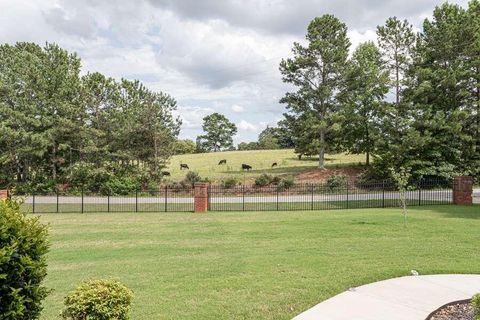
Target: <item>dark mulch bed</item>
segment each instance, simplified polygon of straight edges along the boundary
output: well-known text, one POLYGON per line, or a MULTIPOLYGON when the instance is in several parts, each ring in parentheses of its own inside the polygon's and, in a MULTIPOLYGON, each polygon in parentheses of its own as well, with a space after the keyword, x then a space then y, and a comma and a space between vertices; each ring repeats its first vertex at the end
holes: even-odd
POLYGON ((467 300, 462 302, 454 303, 441 308, 431 315, 427 320, 474 320, 474 310, 472 305, 467 300))

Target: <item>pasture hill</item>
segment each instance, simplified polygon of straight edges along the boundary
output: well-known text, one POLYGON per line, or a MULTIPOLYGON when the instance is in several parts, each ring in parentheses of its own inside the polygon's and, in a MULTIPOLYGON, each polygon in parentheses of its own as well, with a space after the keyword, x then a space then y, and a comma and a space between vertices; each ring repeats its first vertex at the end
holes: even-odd
POLYGON ((326 170, 318 170, 318 157, 303 157, 299 160, 293 149, 282 149, 280 150, 265 150, 233 151, 178 155, 172 157, 166 170, 170 172, 169 181, 178 181, 183 179, 188 171, 184 169, 180 170, 180 164, 187 164, 190 171, 198 172, 202 178, 206 178, 214 183, 218 183, 229 178, 235 178, 246 184, 252 183, 254 179, 264 173, 281 176, 293 176, 296 182, 321 182, 333 175, 345 175, 353 178, 361 172, 365 163, 365 156, 352 154, 330 154, 326 155, 326 170), (242 164, 247 164, 253 168, 248 171, 242 170, 242 164), (226 160, 226 164, 219 165, 220 160, 226 160), (272 163, 277 163, 277 165, 272 167, 272 163))

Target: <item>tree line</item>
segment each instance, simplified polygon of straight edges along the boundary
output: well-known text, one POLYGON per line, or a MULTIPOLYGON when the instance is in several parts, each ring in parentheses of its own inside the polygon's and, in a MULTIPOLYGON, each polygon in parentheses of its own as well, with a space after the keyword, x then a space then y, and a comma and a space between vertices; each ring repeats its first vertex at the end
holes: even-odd
POLYGON ((172 114, 176 107, 176 101, 166 93, 149 91, 141 82, 123 79, 118 82, 97 72, 81 75, 81 59, 75 54, 70 53, 54 44, 47 44, 43 47, 32 43, 18 43, 14 45, 5 44, 0 46, 0 185, 8 187, 44 189, 50 190, 59 184, 88 185, 93 188, 122 186, 158 179, 160 170, 171 154, 180 129, 181 121, 172 114))
MULTIPOLYGON (((377 42, 364 42, 351 52, 346 25, 333 15, 324 15, 311 20, 304 43, 293 43, 292 58, 283 59, 279 67, 284 81, 295 87, 279 101, 287 107, 283 118, 275 127, 268 127, 260 133, 258 141, 238 144, 238 150, 293 148, 300 155, 318 155, 320 169, 325 167, 325 152, 365 153, 372 177, 383 178, 390 176, 393 168, 406 168, 416 177, 434 176, 447 178, 460 174, 479 176, 480 168, 480 5, 478 0, 471 0, 467 8, 447 3, 435 7, 431 18, 425 20, 421 32, 415 32, 410 22, 393 17, 377 28, 377 42)), ((233 137, 237 131, 236 125, 219 112, 204 117, 203 133, 194 141, 177 139, 182 121, 173 115, 177 102, 169 94, 149 90, 140 81, 116 80, 95 72, 81 75, 81 58, 53 44, 16 43, 0 45, 0 186, 51 190, 59 185, 82 186, 92 189, 127 189, 160 181, 162 169, 172 154, 234 150, 233 137)))
POLYGON ((319 167, 324 168, 324 152, 341 151, 356 153, 365 153, 367 165, 373 157, 372 173, 384 177, 389 175, 390 168, 408 168, 415 177, 433 176, 448 177, 459 174, 480 175, 480 1, 472 0, 465 9, 455 4, 445 3, 435 8, 431 18, 424 21, 422 30, 416 33, 410 22, 393 17, 377 28, 377 45, 373 42, 362 43, 349 55, 350 42, 347 35, 347 26, 333 15, 325 15, 315 18, 308 26, 305 44, 294 43, 292 50, 293 58, 283 59, 280 65, 283 81, 291 84, 297 89, 287 93, 280 101, 286 105, 285 128, 293 138, 296 153, 319 156, 319 167))

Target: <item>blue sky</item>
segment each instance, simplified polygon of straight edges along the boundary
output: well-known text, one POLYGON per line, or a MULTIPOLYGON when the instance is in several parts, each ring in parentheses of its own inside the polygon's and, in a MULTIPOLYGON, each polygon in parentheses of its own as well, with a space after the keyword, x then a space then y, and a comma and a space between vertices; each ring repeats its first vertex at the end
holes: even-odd
MULTIPOLYGON (((0 0, 0 42, 32 41, 37 43, 54 42, 69 50, 77 52, 82 59, 84 73, 91 71, 98 71, 115 78, 139 79, 152 89, 170 94, 178 100, 178 113, 183 119, 181 137, 194 139, 201 131, 202 118, 212 112, 220 112, 235 122, 239 130, 235 142, 255 140, 259 132, 268 125, 274 125, 282 116, 285 108, 277 102, 290 87, 282 83, 278 68, 280 60, 290 55, 290 49, 294 41, 302 43, 307 25, 313 17, 327 13, 335 14, 347 24, 353 49, 360 42, 375 39, 375 28, 390 16, 406 18, 418 27, 440 1, 426 0, 407 0, 403 1, 381 0, 336 0, 143 0, 133 1, 69 0, 0 0)), ((451 1, 466 6, 467 0, 451 1)))

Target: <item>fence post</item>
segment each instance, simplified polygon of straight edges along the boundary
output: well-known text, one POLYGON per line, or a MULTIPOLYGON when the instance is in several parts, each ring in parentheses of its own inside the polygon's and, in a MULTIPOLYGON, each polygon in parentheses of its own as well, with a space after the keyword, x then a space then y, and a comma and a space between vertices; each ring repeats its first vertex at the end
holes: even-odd
POLYGON ((57 189, 56 192, 56 213, 59 213, 59 193, 57 189))
POLYGON ((382 208, 385 208, 385 180, 382 180, 382 208))
POLYGON ((81 193, 81 213, 84 213, 84 191, 82 186, 81 193))
POLYGON ((135 193, 135 212, 138 212, 138 188, 136 188, 135 193))
POLYGON ((418 205, 421 206, 421 192, 422 184, 422 180, 420 180, 418 184, 418 205))
POLYGON ((168 198, 168 187, 169 186, 165 185, 164 196, 164 211, 167 212, 168 208, 167 204, 168 198))
POLYGON ((246 185, 242 184, 242 211, 245 211, 245 186, 246 185))
POLYGON ((0 190, 0 199, 9 199, 10 197, 10 193, 8 189, 4 190, 0 190))
POLYGON ((314 210, 314 184, 311 184, 311 210, 314 210))
POLYGON ((207 192, 208 196, 207 206, 207 210, 210 211, 211 209, 211 185, 208 185, 207 190, 208 188, 207 192))
POLYGON ((112 191, 108 190, 107 197, 107 211, 109 214, 110 210, 110 198, 111 192, 112 191))
POLYGON ((276 209, 278 212, 279 208, 279 190, 277 186, 276 188, 276 209))
POLYGON ((347 179, 346 186, 346 200, 347 198, 346 205, 347 210, 349 207, 349 182, 347 179))
POLYGON ((195 212, 200 213, 207 212, 208 210, 208 184, 206 183, 196 183, 194 186, 194 208, 195 212))
POLYGON ((32 213, 35 213, 35 193, 33 193, 32 198, 32 213))
POLYGON ((453 186, 453 203, 463 205, 471 205, 473 202, 473 196, 472 198, 473 190, 473 177, 465 176, 458 176, 454 177, 453 186))

